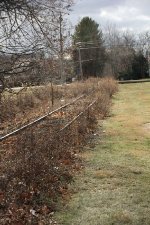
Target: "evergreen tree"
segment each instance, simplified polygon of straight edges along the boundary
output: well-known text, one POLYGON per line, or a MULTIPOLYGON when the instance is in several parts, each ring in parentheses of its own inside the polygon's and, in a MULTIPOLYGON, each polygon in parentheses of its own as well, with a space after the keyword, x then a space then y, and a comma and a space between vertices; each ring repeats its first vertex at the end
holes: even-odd
POLYGON ((148 78, 148 61, 145 56, 144 56, 142 52, 138 52, 135 56, 132 64, 132 79, 137 79, 148 78))
MULTIPOLYGON (((84 78, 88 78, 90 76, 101 76, 103 71, 105 60, 105 49, 103 45, 103 37, 102 32, 103 31, 99 30, 99 26, 95 21, 88 17, 84 17, 75 28, 75 32, 73 36, 73 41, 75 46, 76 46, 74 51, 73 52, 73 57, 75 62, 80 60, 79 57, 79 50, 80 52, 82 65, 82 69, 84 78)), ((76 63, 75 66, 76 70, 78 74, 82 71, 80 71, 79 63, 76 63)))

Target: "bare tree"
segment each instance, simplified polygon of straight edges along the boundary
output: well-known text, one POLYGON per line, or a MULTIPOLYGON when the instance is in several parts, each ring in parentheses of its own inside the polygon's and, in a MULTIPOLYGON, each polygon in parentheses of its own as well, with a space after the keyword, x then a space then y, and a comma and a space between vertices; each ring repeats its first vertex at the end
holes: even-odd
POLYGON ((71 6, 72 2, 71 0, 42 0, 44 1, 36 0, 2 0, 0 3, 0 53, 1 60, 0 67, 0 74, 13 74, 20 73, 22 67, 22 71, 26 71, 40 62, 37 59, 41 52, 47 53, 46 52, 48 48, 48 54, 52 56, 57 55, 60 50, 60 37, 59 33, 60 29, 60 15, 63 17, 67 14, 71 6))
POLYGON ((134 35, 129 32, 130 31, 123 32, 119 31, 116 27, 115 25, 111 25, 109 24, 105 29, 105 41, 107 52, 107 66, 109 67, 110 75, 112 75, 116 77, 119 77, 122 73, 128 72, 132 70, 131 66, 134 55, 134 51, 135 41, 134 35))

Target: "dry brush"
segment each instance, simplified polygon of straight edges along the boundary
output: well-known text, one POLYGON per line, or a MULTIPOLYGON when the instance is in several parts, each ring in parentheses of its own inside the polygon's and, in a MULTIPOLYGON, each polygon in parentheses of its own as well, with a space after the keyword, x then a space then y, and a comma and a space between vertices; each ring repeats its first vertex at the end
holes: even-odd
MULTIPOLYGON (((26 130, 2 143, 1 147, 2 153, 1 151, 0 174, 1 178, 0 187, 0 205, 1 215, 0 220, 1 224, 50 224, 52 213, 59 208, 60 201, 66 201, 69 195, 68 184, 73 181, 73 174, 77 171, 81 169, 82 165, 81 160, 78 155, 82 148, 91 138, 96 128, 98 119, 102 119, 108 115, 112 96, 117 90, 116 81, 109 79, 96 80, 94 79, 78 85, 80 92, 86 93, 89 88, 92 92, 92 98, 90 101, 96 98, 96 103, 86 110, 84 109, 89 105, 88 101, 84 100, 75 108, 71 106, 70 111, 59 114, 54 118, 49 118, 33 127, 26 130), (77 118, 69 125, 64 130, 60 131, 67 123, 75 117, 77 118), (82 110, 83 112, 80 117, 76 117, 82 110)), ((67 89, 67 96, 76 96, 77 87, 73 86, 71 90, 67 89)))

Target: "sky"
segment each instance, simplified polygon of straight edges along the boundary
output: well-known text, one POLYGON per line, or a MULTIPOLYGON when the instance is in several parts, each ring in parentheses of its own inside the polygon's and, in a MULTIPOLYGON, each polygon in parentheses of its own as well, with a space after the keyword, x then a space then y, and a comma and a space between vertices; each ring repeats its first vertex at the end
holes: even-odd
POLYGON ((115 24, 118 29, 123 30, 129 30, 136 33, 140 33, 146 31, 150 31, 150 0, 75 0, 75 3, 72 9, 74 10, 70 13, 70 18, 73 25, 76 25, 83 17, 88 16, 95 20, 99 25, 100 23, 101 28, 103 28, 109 24, 115 24))

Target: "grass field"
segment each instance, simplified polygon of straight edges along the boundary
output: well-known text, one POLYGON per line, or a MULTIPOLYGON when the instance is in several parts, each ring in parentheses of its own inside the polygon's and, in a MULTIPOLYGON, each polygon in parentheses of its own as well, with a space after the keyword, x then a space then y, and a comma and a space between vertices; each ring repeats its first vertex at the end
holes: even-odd
POLYGON ((110 117, 103 122, 103 126, 104 132, 103 137, 99 136, 95 147, 88 150, 83 153, 82 156, 85 161, 85 169, 77 176, 73 185, 74 194, 73 194, 71 199, 60 212, 55 215, 60 225, 122 225, 126 224, 131 225, 150 225, 150 129, 148 124, 150 121, 150 83, 143 83, 141 84, 126 84, 118 86, 120 90, 113 100, 113 105, 110 117))

